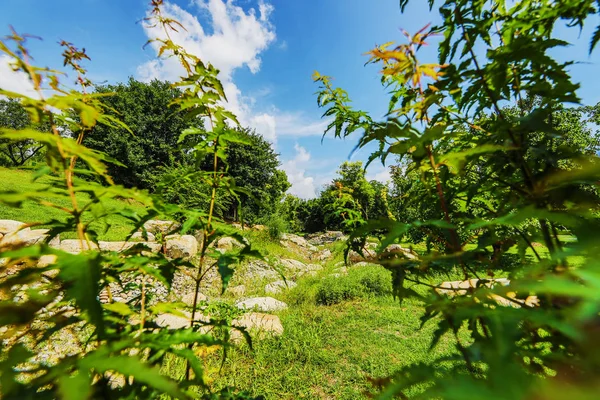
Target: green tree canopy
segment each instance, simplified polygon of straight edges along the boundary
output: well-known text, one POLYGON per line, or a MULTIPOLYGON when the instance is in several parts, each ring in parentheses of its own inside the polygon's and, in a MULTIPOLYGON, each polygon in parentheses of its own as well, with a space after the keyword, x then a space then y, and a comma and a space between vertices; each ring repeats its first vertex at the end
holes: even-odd
POLYGON ((128 82, 111 85, 96 86, 96 93, 115 93, 101 100, 110 108, 110 114, 121 119, 132 130, 132 134, 123 129, 100 125, 95 126, 85 137, 84 142, 85 146, 104 152, 120 162, 125 166, 109 165, 109 171, 115 182, 129 187, 150 188, 159 166, 171 166, 185 161, 186 154, 178 144, 179 135, 189 124, 172 104, 173 100, 182 95, 179 89, 173 87, 170 83, 156 80, 146 83, 130 78, 128 82))
MULTIPOLYGON (((0 128, 7 128, 16 130, 23 129, 28 127, 45 132, 50 130, 49 124, 33 124, 29 115, 18 100, 13 98, 0 99, 0 128)), ((30 139, 25 139, 17 141, 12 141, 4 139, 0 139, 0 164, 3 164, 16 167, 21 166, 37 154, 45 146, 30 139)))

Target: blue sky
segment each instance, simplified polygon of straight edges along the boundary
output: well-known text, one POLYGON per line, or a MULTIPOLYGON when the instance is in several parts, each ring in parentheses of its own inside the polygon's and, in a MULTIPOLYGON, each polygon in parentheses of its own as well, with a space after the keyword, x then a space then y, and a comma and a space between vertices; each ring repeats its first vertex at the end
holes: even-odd
MULTIPOLYGON (((232 108, 244 123, 255 128, 274 144, 292 184, 291 192, 305 198, 314 196, 321 186, 331 180, 338 165, 349 157, 358 138, 342 140, 327 137, 320 143, 325 123, 316 104, 316 85, 310 80, 314 70, 335 77, 335 83, 348 91, 356 107, 367 110, 377 117, 383 116, 387 103, 386 91, 380 86, 377 66, 363 66, 367 58, 364 53, 376 45, 392 40, 402 41, 401 28, 413 33, 428 23, 438 21, 437 13, 430 14, 424 0, 414 0, 404 14, 399 13, 398 0, 174 0, 167 3, 166 11, 181 20, 189 30, 176 38, 189 49, 220 67, 232 108)), ((93 60, 88 63, 90 78, 97 82, 119 82, 133 76, 139 79, 175 79, 181 71, 171 61, 157 61, 155 49, 142 46, 153 33, 139 22, 147 12, 147 0, 2 0, 0 7, 0 34, 8 33, 9 23, 18 31, 41 36, 43 41, 31 41, 30 47, 38 65, 61 67, 60 49, 57 42, 63 39, 85 48, 93 60)), ((592 27, 586 27, 580 38, 577 30, 568 31, 566 38, 576 45, 555 55, 560 59, 575 59, 585 62, 572 68, 576 80, 583 83, 580 95, 586 104, 600 102, 600 88, 595 77, 600 58, 597 53, 588 58, 587 45, 592 27)), ((26 82, 8 73, 5 59, 0 58, 0 87, 27 91, 26 82)), ((369 178, 387 179, 387 169, 378 164, 368 170, 369 178)), ((435 47, 424 49, 422 58, 432 60, 435 56, 435 47)), ((368 155, 364 152, 356 155, 352 159, 363 159, 368 155)))

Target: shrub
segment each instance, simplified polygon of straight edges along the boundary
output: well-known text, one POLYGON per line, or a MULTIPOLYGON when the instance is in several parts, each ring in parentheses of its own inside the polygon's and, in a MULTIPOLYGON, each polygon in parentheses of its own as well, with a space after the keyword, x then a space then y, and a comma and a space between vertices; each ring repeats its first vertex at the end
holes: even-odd
POLYGON ((267 231, 270 238, 276 240, 280 239, 282 235, 288 231, 288 225, 286 220, 281 216, 277 214, 272 214, 264 219, 264 223, 267 227, 267 231))
POLYGON ((315 299, 315 303, 323 305, 328 305, 337 304, 343 301, 351 300, 362 297, 375 296, 382 296, 391 294, 392 288, 391 273, 380 266, 351 267, 347 275, 342 276, 332 275, 327 277, 319 282, 316 290, 315 299))
POLYGON ((382 296, 387 295, 392 293, 392 281, 391 272, 380 266, 374 265, 372 266, 356 267, 349 270, 348 278, 358 284, 366 295, 382 296))

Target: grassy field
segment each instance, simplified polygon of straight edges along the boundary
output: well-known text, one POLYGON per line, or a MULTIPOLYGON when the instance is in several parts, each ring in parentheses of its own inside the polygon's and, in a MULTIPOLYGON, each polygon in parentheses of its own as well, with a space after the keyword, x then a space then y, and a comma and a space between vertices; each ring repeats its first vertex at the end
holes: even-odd
MULTIPOLYGON (((0 167, 0 191, 37 192, 48 186, 58 186, 62 183, 58 178, 46 175, 34 182, 32 178, 33 171, 29 170, 10 169, 0 167)), ((25 201, 20 209, 0 203, 0 219, 10 219, 30 223, 38 223, 54 219, 63 221, 67 219, 68 214, 61 210, 40 205, 32 201, 25 201)), ((105 223, 94 222, 90 226, 100 233, 99 240, 123 240, 133 227, 126 218, 114 215, 108 217, 105 223)), ((111 209, 127 207, 141 213, 145 210, 142 206, 108 198, 104 203, 105 207, 111 209)), ((67 207, 71 206, 70 200, 63 198, 46 199, 51 200, 60 206, 67 207)), ((77 193, 77 199, 80 204, 85 204, 89 198, 87 194, 77 193)), ((60 236, 66 238, 75 238, 75 233, 65 233, 60 236)))

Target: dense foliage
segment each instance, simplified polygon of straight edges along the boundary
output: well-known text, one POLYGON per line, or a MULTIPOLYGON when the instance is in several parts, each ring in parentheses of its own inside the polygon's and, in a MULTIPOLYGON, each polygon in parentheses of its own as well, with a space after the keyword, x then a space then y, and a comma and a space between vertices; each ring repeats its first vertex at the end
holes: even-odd
MULTIPOLYGON (((249 256, 260 257, 241 236, 222 223, 213 213, 217 194, 224 190, 228 196, 236 196, 234 180, 220 172, 228 144, 248 142, 229 127, 237 124, 235 116, 224 109, 225 96, 215 68, 185 51, 170 40, 169 33, 181 25, 161 14, 162 0, 152 0, 151 15, 144 23, 163 29, 163 35, 153 40, 164 56, 176 57, 186 74, 179 84, 182 94, 174 99, 175 107, 187 113, 182 132, 169 131, 168 140, 178 144, 192 138, 194 154, 202 161, 208 156, 212 158, 212 171, 202 171, 211 191, 207 210, 191 210, 168 204, 144 191, 115 184, 108 166, 121 163, 104 153, 85 146, 87 135, 100 131, 99 125, 130 135, 136 134, 105 103, 108 93, 94 92, 82 63, 89 55, 66 42, 62 42, 64 65, 75 70, 77 89, 70 88, 59 80, 60 72, 34 66, 26 45, 29 38, 14 31, 0 42, 0 51, 11 58, 11 67, 28 75, 36 93, 36 98, 0 89, 0 95, 19 100, 34 124, 48 124, 49 130, 42 132, 26 126, 1 127, 0 138, 10 141, 31 140, 45 145, 47 165, 35 171, 34 178, 53 173, 61 179, 34 192, 6 191, 0 197, 1 202, 17 208, 28 200, 66 213, 67 219, 37 221, 50 227, 43 242, 4 241, 0 253, 0 318, 2 346, 0 356, 0 387, 3 398, 156 398, 164 394, 174 398, 248 398, 228 390, 214 394, 206 384, 200 353, 208 345, 225 351, 229 346, 230 318, 221 317, 219 311, 208 324, 217 328, 218 335, 206 334, 206 322, 199 320, 198 288, 207 272, 214 269, 220 274, 224 291, 234 271, 233 265, 249 256), (96 246, 97 232, 91 227, 94 221, 104 220, 113 215, 119 215, 130 220, 134 228, 131 235, 152 217, 178 218, 183 222, 177 233, 196 232, 201 239, 199 254, 191 262, 167 258, 163 251, 151 253, 145 244, 138 244, 123 252, 86 250, 96 246), (192 276, 195 282, 195 292, 187 329, 171 330, 157 324, 156 315, 165 312, 178 312, 176 304, 154 299, 148 289, 161 284, 169 290, 176 270, 192 276), (52 362, 47 362, 36 354, 47 341, 70 335, 78 342, 77 347, 52 362), (80 253, 74 254, 51 247, 46 243, 62 232, 75 232, 80 253), (159 368, 169 358, 182 359, 186 366, 184 376, 170 376, 159 368), (237 250, 220 253, 208 246, 227 234, 239 242, 237 250), (126 303, 113 301, 110 285, 139 293, 126 303), (117 197, 137 203, 137 208, 109 207, 108 201, 117 197), (75 174, 86 176, 89 180, 74 179, 75 174), (56 203, 68 199, 66 208, 56 203)), ((149 120, 133 128, 161 136, 160 129, 149 120)), ((133 107, 156 103, 150 99, 138 102, 124 95, 121 99, 133 107)), ((135 145, 150 145, 145 137, 135 145)), ((162 83, 141 89, 163 88, 162 83)), ((137 179, 144 180, 143 171, 138 170, 137 179)), ((156 151, 167 150, 159 142, 156 151)))
MULTIPOLYGON (((4 139, 0 139, 0 165, 18 167, 23 165, 29 160, 36 156, 44 147, 44 145, 31 139, 25 139, 14 141, 4 139)), ((11 98, 4 99, 0 98, 0 128, 17 129, 31 128, 42 131, 48 131, 50 128, 47 123, 40 123, 34 124, 26 111, 17 99, 11 98)))
MULTIPOLYGON (((325 115, 334 118, 328 127, 337 137, 360 134, 359 148, 373 142, 379 147, 369 160, 398 157, 404 162, 393 170, 395 203, 400 210, 398 223, 388 218, 364 222, 350 237, 348 247, 360 251, 368 233, 385 232, 379 250, 407 236, 427 239, 430 251, 419 260, 401 258, 383 259, 379 262, 393 272, 395 295, 420 297, 428 308, 421 322, 438 326, 431 345, 433 349, 446 333, 457 336, 457 356, 408 366, 382 381, 382 397, 462 399, 476 397, 511 398, 592 398, 598 391, 596 373, 600 365, 600 355, 595 339, 600 308, 600 277, 598 229, 599 221, 597 138, 581 118, 582 109, 568 107, 579 101, 568 69, 572 62, 557 62, 552 52, 569 44, 557 37, 557 25, 580 26, 599 9, 596 1, 429 1, 430 7, 439 6, 442 24, 408 35, 406 44, 387 43, 370 51, 371 61, 382 66, 382 82, 391 92, 388 117, 381 122, 350 106, 348 93, 333 86, 329 77, 315 74, 315 80, 320 84, 319 105, 326 108, 325 115), (444 296, 434 292, 424 298, 408 286, 423 283, 430 277, 455 273, 466 279, 479 279, 467 296, 444 296), (416 53, 434 35, 441 35, 438 63, 421 64, 416 53), (502 260, 510 271, 510 286, 492 285, 502 260), (524 301, 534 294, 539 304, 524 301), (468 335, 468 340, 459 340, 459 333, 468 335)), ((591 41, 591 49, 600 37, 597 29, 591 41)), ((410 1, 401 0, 402 9, 410 1)))

